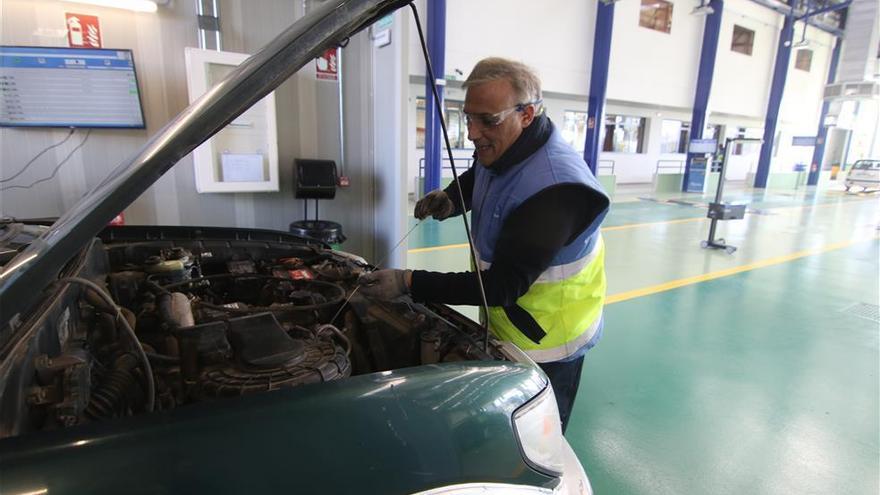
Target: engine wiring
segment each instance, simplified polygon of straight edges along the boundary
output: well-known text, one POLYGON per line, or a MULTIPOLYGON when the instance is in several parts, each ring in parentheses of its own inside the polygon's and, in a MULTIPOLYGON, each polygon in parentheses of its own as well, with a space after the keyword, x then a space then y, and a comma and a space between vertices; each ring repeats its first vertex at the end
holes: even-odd
MULTIPOLYGON (((371 271, 377 270, 385 261, 409 236, 418 227, 424 222, 424 218, 415 224, 410 229, 386 255, 376 263, 371 271)), ((331 325, 334 323, 348 303, 359 289, 361 285, 357 285, 352 291, 345 300, 343 304, 336 313, 330 320, 331 325)))
POLYGON ((300 304, 277 304, 270 307, 255 306, 247 308, 238 308, 214 304, 203 301, 197 301, 196 304, 215 310, 234 313, 249 314, 284 310, 299 311, 310 311, 333 306, 342 301, 345 295, 344 290, 337 285, 332 283, 314 280, 293 280, 285 278, 264 275, 247 273, 243 274, 227 273, 194 278, 160 287, 163 292, 168 292, 172 289, 190 286, 196 289, 204 288, 208 290, 209 286, 199 287, 204 282, 214 280, 230 279, 234 280, 245 279, 264 280, 268 283, 277 283, 297 284, 319 288, 333 293, 324 301, 306 305, 300 304))
POLYGON ((148 412, 153 412, 155 404, 155 384, 152 367, 143 346, 137 337, 133 329, 123 314, 122 308, 116 304, 107 291, 92 281, 79 277, 67 277, 59 280, 58 283, 63 284, 76 284, 84 286, 94 292, 111 308, 115 311, 116 320, 121 322, 123 328, 133 343, 144 368, 144 372, 147 386, 146 408, 148 412))

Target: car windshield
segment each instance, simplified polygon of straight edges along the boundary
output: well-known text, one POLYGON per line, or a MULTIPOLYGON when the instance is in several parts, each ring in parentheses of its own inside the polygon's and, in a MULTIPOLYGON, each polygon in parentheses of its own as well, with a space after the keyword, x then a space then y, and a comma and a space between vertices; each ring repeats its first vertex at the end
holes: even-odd
POLYGON ((861 170, 880 169, 880 161, 876 160, 863 160, 858 162, 854 165, 854 169, 861 170))

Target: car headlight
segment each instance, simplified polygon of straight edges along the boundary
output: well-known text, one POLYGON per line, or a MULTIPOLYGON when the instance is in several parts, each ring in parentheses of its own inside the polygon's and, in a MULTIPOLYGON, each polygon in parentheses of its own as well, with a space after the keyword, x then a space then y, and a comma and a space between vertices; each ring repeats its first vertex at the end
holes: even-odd
POLYGON ((552 387, 548 386, 540 394, 514 412, 513 417, 514 428, 518 438, 524 459, 532 467, 538 470, 554 476, 562 475, 563 469, 563 453, 562 446, 563 438, 560 419, 555 397, 552 387))

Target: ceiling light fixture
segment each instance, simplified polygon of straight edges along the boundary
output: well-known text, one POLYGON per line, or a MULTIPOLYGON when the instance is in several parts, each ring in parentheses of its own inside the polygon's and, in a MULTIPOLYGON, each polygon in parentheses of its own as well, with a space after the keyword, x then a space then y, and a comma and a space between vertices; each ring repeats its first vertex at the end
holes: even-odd
POLYGON ((696 7, 691 11, 691 15, 710 15, 714 13, 714 9, 707 3, 703 0, 701 0, 700 5, 696 7))
POLYGON ((155 13, 157 10, 157 2, 150 0, 62 0, 67 2, 76 3, 87 4, 105 7, 124 9, 139 12, 155 13))

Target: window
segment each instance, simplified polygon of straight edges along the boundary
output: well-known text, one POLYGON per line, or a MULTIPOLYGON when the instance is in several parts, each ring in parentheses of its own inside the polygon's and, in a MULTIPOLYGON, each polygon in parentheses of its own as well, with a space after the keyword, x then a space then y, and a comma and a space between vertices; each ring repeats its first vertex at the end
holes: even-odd
MULTIPOLYGON (((731 155, 737 155, 737 156, 754 154, 759 152, 761 144, 759 143, 747 143, 739 142, 734 144, 734 148, 731 151, 731 155)), ((735 138, 761 138, 763 134, 763 129, 739 127, 738 126, 735 138)))
MULTIPOLYGON (((446 121, 450 142, 453 149, 462 149, 466 147, 471 148, 467 139, 467 129, 464 121, 463 108, 463 102, 455 100, 444 100, 445 109, 444 114, 446 121)), ((425 99, 420 96, 417 100, 416 129, 416 147, 423 150, 425 143, 426 121, 425 99)))
POLYGON ((731 50, 737 52, 747 55, 751 55, 752 53, 755 32, 752 30, 744 28, 738 25, 734 25, 733 35, 732 39, 731 50))
POLYGON ((661 153, 686 153, 689 140, 689 131, 690 123, 676 120, 663 120, 661 134, 662 141, 661 146, 661 153))
MULTIPOLYGON (((717 124, 706 124, 703 134, 702 139, 712 139, 716 140, 716 153, 723 153, 723 148, 725 143, 724 136, 724 126, 717 124)), ((720 170, 720 163, 717 159, 713 164, 711 172, 716 172, 720 170)))
POLYGON ((639 26, 667 33, 671 32, 673 4, 664 0, 641 0, 641 4, 639 22, 639 26))
POLYGON ((419 149, 424 149, 425 145, 426 122, 425 113, 425 98, 417 98, 416 128, 416 147, 419 149))
POLYGON ((603 151, 608 152, 633 153, 643 153, 644 138, 646 119, 641 117, 614 115, 610 114, 605 116, 605 130, 603 144, 603 151))
POLYGON ((854 164, 853 169, 859 170, 863 170, 880 169, 880 161, 864 160, 859 160, 854 164))
POLYGON ((722 125, 714 124, 707 124, 705 128, 704 127, 703 139, 716 139, 719 147, 724 144, 724 128, 722 125))
POLYGON ((796 52, 795 68, 804 71, 809 72, 811 67, 812 54, 813 54, 812 50, 808 49, 801 49, 796 52))
POLYGON ((459 101, 453 101, 445 100, 445 115, 450 144, 455 149, 460 149, 465 147, 467 134, 463 111, 463 102, 459 101))
POLYGON ((575 149, 579 151, 583 151, 585 147, 587 112, 573 111, 565 110, 562 129, 562 136, 565 141, 575 149))

